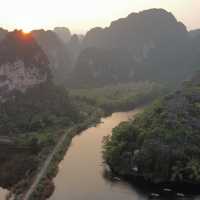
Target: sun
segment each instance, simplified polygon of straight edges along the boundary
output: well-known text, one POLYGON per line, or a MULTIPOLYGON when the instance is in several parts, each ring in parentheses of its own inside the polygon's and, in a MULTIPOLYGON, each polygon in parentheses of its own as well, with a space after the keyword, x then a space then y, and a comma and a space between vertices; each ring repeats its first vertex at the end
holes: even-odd
POLYGON ((23 40, 29 40, 31 37, 31 31, 23 30, 21 30, 21 36, 23 40))
POLYGON ((31 30, 24 28, 23 27, 22 31, 24 35, 26 35, 30 34, 31 30))

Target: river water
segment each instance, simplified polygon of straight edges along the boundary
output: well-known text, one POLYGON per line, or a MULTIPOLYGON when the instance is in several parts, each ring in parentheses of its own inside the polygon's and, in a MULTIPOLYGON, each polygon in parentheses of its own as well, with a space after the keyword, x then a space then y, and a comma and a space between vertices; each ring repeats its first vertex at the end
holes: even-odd
MULTIPOLYGON (((53 194, 49 200, 149 200, 149 192, 145 192, 123 181, 111 181, 107 179, 104 175, 104 169, 102 158, 102 141, 103 137, 111 133, 113 128, 123 121, 127 121, 129 118, 133 117, 142 110, 138 109, 130 112, 113 113, 112 116, 102 119, 100 124, 95 127, 90 128, 84 131, 79 135, 74 138, 70 147, 64 158, 61 162, 59 166, 59 171, 57 175, 54 180, 55 190, 53 194)), ((167 197, 161 197, 160 200, 169 200, 180 199, 176 197, 165 198, 167 197)), ((190 197, 185 199, 200 200, 200 197, 190 197)))
POLYGON ((0 200, 2 200, 6 199, 6 194, 7 196, 8 192, 6 189, 0 188, 0 200))

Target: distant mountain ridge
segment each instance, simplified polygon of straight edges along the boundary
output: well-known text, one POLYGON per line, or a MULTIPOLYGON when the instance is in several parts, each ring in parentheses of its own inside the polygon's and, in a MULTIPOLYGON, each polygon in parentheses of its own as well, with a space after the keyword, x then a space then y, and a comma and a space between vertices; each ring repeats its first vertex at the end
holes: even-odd
POLYGON ((122 18, 112 22, 110 26, 104 29, 102 28, 95 28, 90 30, 86 35, 83 42, 83 45, 85 48, 90 47, 94 47, 110 49, 118 48, 118 47, 128 49, 132 51, 138 48, 138 46, 143 47, 143 45, 151 40, 158 41, 163 38, 157 38, 160 34, 164 34, 164 36, 169 38, 174 36, 178 32, 180 34, 187 34, 186 28, 183 23, 178 22, 172 14, 168 12, 163 9, 151 9, 149 10, 142 11, 138 13, 133 13, 129 15, 125 18, 122 18), (139 36, 140 36, 140 41, 137 41, 139 36), (142 33, 142 35, 138 35, 138 34, 142 33))
POLYGON ((48 30, 49 31, 41 30, 35 30, 31 32, 31 33, 37 42, 41 47, 47 56, 49 60, 52 73, 55 82, 60 84, 64 82, 72 67, 72 64, 69 50, 68 49, 66 44, 60 39, 59 38, 55 32, 48 30))
MULTIPOLYGON (((34 30, 32 31, 28 34, 24 34, 24 36, 27 35, 32 36, 43 51, 46 55, 49 61, 49 65, 51 70, 53 79, 56 84, 65 84, 65 82, 67 78, 72 70, 75 62, 80 52, 81 46, 80 40, 81 42, 81 40, 78 35, 71 35, 70 30, 64 27, 57 27, 53 30, 34 30)), ((0 30, 0 43, 6 36, 6 35, 10 33, 9 31, 2 28, 0 30)), ((20 30, 18 30, 22 33, 24 32, 20 30)))
POLYGON ((189 32, 190 34, 193 38, 200 37, 200 29, 195 29, 197 30, 193 30, 189 32))
POLYGON ((53 31, 55 32, 62 42, 63 40, 64 43, 68 43, 70 41, 71 37, 71 33, 69 29, 65 27, 55 27, 53 31))
POLYGON ((75 66, 75 69, 72 80, 80 80, 80 83, 75 82, 71 85, 83 86, 89 84, 98 86, 120 82, 138 80, 148 80, 178 82, 186 77, 190 73, 192 65, 195 65, 195 59, 197 55, 193 55, 193 43, 186 28, 182 23, 177 21, 175 17, 170 13, 162 9, 150 9, 137 13, 133 13, 126 17, 112 22, 110 26, 106 28, 95 28, 89 31, 83 40, 82 51, 75 66), (84 76, 82 74, 84 70, 84 76))
POLYGON ((8 31, 2 28, 0 28, 0 42, 3 40, 8 33, 8 31))
MULTIPOLYGON (((195 30, 188 32, 184 24, 178 21, 172 14, 163 9, 149 9, 137 13, 133 13, 125 17, 112 22, 109 27, 104 28, 96 27, 87 32, 85 36, 72 35, 69 29, 64 27, 57 27, 53 30, 33 30, 31 33, 34 38, 49 60, 49 64, 54 82, 69 87, 100 87, 105 85, 135 81, 158 81, 166 82, 177 85, 184 80, 200 67, 200 37, 199 30, 195 30)), ((0 42, 9 32, 6 30, 0 29, 0 42)))

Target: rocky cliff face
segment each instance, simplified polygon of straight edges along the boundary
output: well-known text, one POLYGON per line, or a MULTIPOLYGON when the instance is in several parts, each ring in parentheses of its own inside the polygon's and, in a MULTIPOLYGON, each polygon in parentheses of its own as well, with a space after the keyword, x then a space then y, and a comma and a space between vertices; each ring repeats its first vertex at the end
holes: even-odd
MULTIPOLYGON (((77 63, 75 71, 75 77, 78 72, 89 68, 90 70, 87 76, 87 80, 82 79, 82 83, 91 80, 97 83, 100 79, 102 80, 107 76, 111 84, 114 81, 120 82, 134 80, 161 80, 173 82, 183 80, 190 71, 189 69, 193 62, 193 49, 191 39, 188 32, 183 24, 177 21, 172 14, 162 9, 151 9, 142 12, 130 14, 128 17, 112 22, 110 26, 106 28, 94 28, 87 33, 83 41, 83 49, 77 63), (111 57, 108 63, 103 57, 104 61, 96 58, 102 57, 102 53, 98 52, 103 52, 111 57), (121 79, 121 75, 122 73, 127 75, 121 79), (94 49, 98 49, 95 52, 94 49)), ((79 76, 78 81, 81 77, 81 73, 79 76)))
POLYGON ((199 66, 200 68, 200 30, 198 29, 199 30, 190 31, 190 35, 192 40, 193 52, 194 56, 195 54, 195 58, 194 61, 195 59, 193 66, 196 70, 200 70, 199 66))
POLYGON ((196 37, 200 37, 200 29, 195 29, 197 30, 193 30, 189 32, 191 37, 196 38, 196 37))
POLYGON ((4 100, 16 91, 24 92, 28 89, 45 82, 49 80, 50 78, 49 64, 48 60, 46 56, 33 38, 30 34, 25 34, 20 31, 15 31, 7 34, 4 39, 0 43, 0 100, 4 100))
POLYGON ((70 53, 70 57, 72 62, 72 69, 74 69, 75 64, 76 66, 76 62, 78 58, 78 57, 80 54, 82 46, 81 36, 79 36, 75 34, 73 35, 72 35, 67 45, 68 49, 70 53))
POLYGON ((0 42, 3 40, 8 33, 8 31, 2 28, 0 28, 0 42))
POLYGON ((49 62, 47 56, 38 44, 31 33, 29 34, 25 34, 21 31, 15 31, 13 32, 9 32, 6 36, 0 43, 0 122, 0 135, 6 135, 10 134, 12 135, 37 131, 46 127, 59 126, 67 126, 78 118, 78 113, 75 109, 65 89, 54 84, 49 62))
POLYGON ((56 33, 53 32, 53 31, 36 30, 32 31, 32 34, 35 39, 47 56, 49 60, 52 73, 54 81, 59 84, 64 82, 66 79, 72 67, 72 65, 69 51, 66 44, 61 40, 59 38, 56 33))
POLYGON ((187 31, 185 26, 182 23, 178 22, 172 14, 162 9, 151 9, 136 13, 131 13, 128 17, 113 21, 109 27, 104 29, 100 28, 95 28, 89 31, 84 39, 83 44, 85 48, 90 47, 94 47, 110 49, 121 48, 127 49, 134 54, 138 54, 138 56, 141 56, 141 60, 144 56, 146 49, 155 49, 162 41, 163 43, 166 41, 171 42, 171 41, 187 35, 187 31))
POLYGON ((69 29, 65 27, 56 27, 55 26, 54 31, 60 39, 62 41, 65 43, 68 43, 70 41, 71 37, 71 33, 69 29))

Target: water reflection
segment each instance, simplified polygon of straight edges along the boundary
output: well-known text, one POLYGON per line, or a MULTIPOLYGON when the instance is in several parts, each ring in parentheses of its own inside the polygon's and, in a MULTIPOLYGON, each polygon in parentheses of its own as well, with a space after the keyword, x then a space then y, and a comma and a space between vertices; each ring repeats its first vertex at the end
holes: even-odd
MULTIPOLYGON (((122 179, 118 177, 109 170, 108 170, 106 166, 104 166, 104 170, 102 176, 105 179, 110 182, 110 184, 114 187, 117 185, 121 185, 123 182, 123 186, 132 186, 132 189, 136 191, 139 194, 144 196, 144 194, 146 198, 139 198, 142 199, 149 200, 153 199, 162 200, 200 200, 200 196, 188 195, 184 195, 184 197, 178 197, 177 194, 182 195, 182 193, 178 193, 178 191, 172 190, 168 188, 162 187, 160 187, 160 188, 147 185, 144 184, 146 183, 141 183, 139 187, 138 182, 137 184, 132 182, 133 183, 128 183, 122 179), (159 197, 151 196, 153 194, 159 195, 159 197)), ((200 191, 199 192, 200 194, 200 191)))

